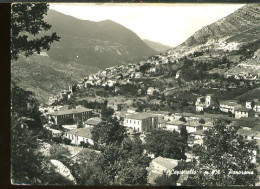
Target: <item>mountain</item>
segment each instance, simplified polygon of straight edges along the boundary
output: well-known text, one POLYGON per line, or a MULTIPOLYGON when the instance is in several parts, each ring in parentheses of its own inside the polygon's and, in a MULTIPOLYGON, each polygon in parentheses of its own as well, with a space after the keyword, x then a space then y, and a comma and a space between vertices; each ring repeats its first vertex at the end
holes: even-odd
POLYGON ((41 32, 44 34, 48 34, 55 31, 61 38, 59 42, 54 42, 51 46, 50 51, 41 53, 41 55, 36 54, 29 57, 25 57, 21 56, 17 61, 12 62, 13 66, 12 73, 12 81, 16 81, 18 85, 35 93, 37 99, 41 102, 46 101, 49 96, 56 94, 62 89, 66 89, 69 85, 74 84, 79 80, 84 78, 89 74, 94 73, 101 69, 112 66, 141 61, 152 55, 156 54, 156 51, 146 45, 135 33, 119 24, 109 20, 98 22, 94 22, 85 20, 81 20, 58 12, 50 9, 44 19, 53 26, 49 32, 41 32))
POLYGON ((171 47, 158 42, 154 42, 146 39, 142 40, 150 47, 159 53, 162 53, 171 48, 171 47))
POLYGON ((77 19, 71 16, 65 15, 51 9, 45 19, 45 20, 52 25, 51 31, 57 32, 61 37, 61 41, 54 44, 48 54, 52 59, 66 63, 75 61, 79 64, 85 65, 86 68, 94 66, 99 69, 103 69, 110 66, 123 64, 142 60, 156 53, 156 52, 145 44, 135 33, 119 24, 116 23, 110 20, 95 22, 77 19))
MULTIPOLYGON (((207 63, 208 67, 208 70, 212 70, 212 68, 221 68, 219 71, 222 73, 228 71, 227 66, 224 64, 229 62, 230 66, 233 67, 237 66, 240 62, 249 62, 253 58, 255 53, 260 47, 260 4, 248 4, 237 10, 231 14, 199 30, 193 35, 180 45, 168 51, 167 54, 171 56, 176 60, 181 60, 181 58, 187 58, 193 62, 202 63, 207 63)), ((180 67, 181 67, 184 61, 179 61, 180 67)))

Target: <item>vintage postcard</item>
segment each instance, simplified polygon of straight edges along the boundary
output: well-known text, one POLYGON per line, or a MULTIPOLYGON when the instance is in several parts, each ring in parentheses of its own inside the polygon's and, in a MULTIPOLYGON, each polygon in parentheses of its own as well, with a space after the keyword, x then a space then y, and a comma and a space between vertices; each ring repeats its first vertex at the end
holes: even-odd
POLYGON ((11 184, 16 185, 70 185, 85 186, 108 185, 131 186, 259 186, 260 121, 260 4, 101 4, 79 3, 75 4, 57 3, 13 3, 11 7, 11 184))

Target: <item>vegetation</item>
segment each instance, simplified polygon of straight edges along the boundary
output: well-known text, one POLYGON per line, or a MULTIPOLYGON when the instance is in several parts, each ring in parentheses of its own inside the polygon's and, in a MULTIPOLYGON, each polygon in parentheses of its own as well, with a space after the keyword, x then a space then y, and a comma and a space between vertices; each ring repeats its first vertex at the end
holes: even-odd
POLYGON ((196 149, 196 150, 200 157, 197 165, 193 167, 198 173, 194 175, 190 175, 187 183, 192 185, 209 186, 244 185, 254 185, 257 177, 256 164, 252 162, 254 157, 253 152, 257 150, 256 144, 254 140, 249 141, 240 136, 236 134, 236 130, 232 128, 225 128, 228 123, 226 120, 218 120, 211 129, 205 132, 205 136, 203 139, 204 145, 196 149), (241 173, 244 172, 245 174, 241 173))
POLYGON ((157 131, 153 131, 149 134, 147 134, 146 139, 146 143, 145 147, 148 152, 154 154, 156 158, 157 157, 160 156, 168 158, 176 159, 180 160, 181 159, 186 159, 185 152, 187 145, 185 141, 185 138, 180 136, 178 132, 172 132, 164 130, 155 130, 157 131))
POLYGON ((12 4, 11 23, 12 32, 11 37, 11 57, 13 60, 17 60, 19 56, 19 53, 24 52, 25 56, 29 56, 36 52, 36 53, 40 54, 41 50, 50 50, 50 44, 55 41, 59 41, 60 37, 59 38, 55 32, 50 35, 46 35, 42 36, 38 35, 43 31, 48 31, 52 26, 43 20, 44 17, 47 13, 49 5, 45 3, 39 3, 35 4, 29 3, 24 4, 12 4))

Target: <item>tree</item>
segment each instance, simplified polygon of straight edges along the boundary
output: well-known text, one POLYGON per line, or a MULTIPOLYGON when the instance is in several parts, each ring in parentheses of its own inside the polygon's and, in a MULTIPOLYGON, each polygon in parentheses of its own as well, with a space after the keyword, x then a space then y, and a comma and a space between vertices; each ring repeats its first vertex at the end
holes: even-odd
POLYGON ((84 155, 78 157, 77 161, 73 164, 72 168, 72 172, 76 179, 78 185, 109 185, 110 181, 108 176, 104 171, 103 161, 103 157, 102 154, 99 154, 93 151, 87 151, 87 152, 83 154, 84 155))
POLYGON ((251 108, 253 109, 254 108, 256 104, 254 100, 251 102, 251 108))
POLYGON ((188 133, 185 125, 181 127, 180 131, 180 135, 184 142, 187 143, 188 139, 188 133))
POLYGON ((201 148, 196 150, 201 150, 199 159, 199 163, 194 167, 197 173, 196 175, 191 175, 188 180, 188 183, 192 185, 207 185, 211 186, 214 185, 218 186, 235 185, 254 185, 256 181, 257 177, 256 164, 252 162, 254 157, 253 152, 257 150, 256 142, 253 140, 246 140, 241 136, 237 135, 236 130, 237 129, 226 127, 229 123, 225 120, 219 120, 215 122, 214 127, 205 132, 205 137, 203 138, 204 144, 201 148), (237 171, 237 174, 232 174, 237 171), (244 172, 245 174, 241 173, 244 172))
MULTIPOLYGON (((12 183, 35 184, 46 184, 53 183, 64 184, 64 178, 62 182, 60 177, 55 174, 53 169, 49 167, 48 163, 40 151, 40 144, 38 138, 47 137, 44 133, 42 126, 42 116, 38 108, 40 103, 33 97, 33 92, 24 90, 16 85, 15 81, 12 81, 11 108, 11 175, 12 183)), ((25 56, 29 56, 36 52, 39 53, 43 50, 50 50, 50 44, 54 41, 58 41, 59 37, 54 32, 49 36, 42 33, 50 29, 51 25, 43 21, 43 16, 47 13, 48 5, 43 3, 34 4, 28 3, 17 4, 12 4, 11 17, 11 60, 17 60, 20 53, 24 52, 25 56)))
POLYGON ((185 122, 186 123, 187 122, 185 118, 183 116, 179 118, 179 121, 185 122))
POLYGON ((42 119, 41 121, 42 115, 38 108, 39 108, 39 104, 37 100, 33 97, 33 93, 29 91, 27 91, 17 86, 14 86, 12 89, 11 100, 11 107, 12 105, 11 112, 12 114, 16 114, 17 116, 21 118, 22 117, 27 118, 25 121, 27 126, 31 129, 35 129, 34 130, 43 128, 42 127, 42 119))
POLYGON ((205 121, 202 117, 199 121, 199 123, 204 124, 205 124, 205 121))
POLYGON ((184 148, 185 150, 186 145, 183 140, 179 135, 178 132, 172 132, 164 130, 155 130, 157 131, 153 131, 149 134, 147 134, 146 139, 146 143, 145 147, 146 149, 149 153, 153 153, 156 157, 160 156, 168 158, 179 159, 184 159, 186 158, 184 148))
POLYGON ((174 175, 167 175, 164 171, 163 175, 156 177, 154 181, 156 185, 161 186, 176 186, 176 182, 174 178, 174 175))
POLYGON ((98 147, 104 146, 109 144, 114 143, 121 144, 121 143, 126 136, 126 129, 122 126, 121 126, 116 118, 111 118, 107 120, 104 120, 98 125, 93 128, 91 132, 92 134, 92 139, 97 146, 98 147))
POLYGON ((132 166, 129 162, 123 169, 118 172, 118 176, 116 182, 117 184, 122 185, 135 185, 139 186, 142 185, 146 185, 147 183, 147 171, 145 167, 132 167, 132 166))
POLYGON ((38 4, 30 3, 18 3, 12 5, 11 10, 11 60, 17 60, 20 53, 24 52, 25 56, 29 56, 35 53, 39 54, 43 50, 50 50, 50 44, 55 41, 59 41, 60 37, 56 33, 52 33, 49 35, 44 35, 43 32, 50 30, 51 25, 44 21, 44 15, 46 15, 49 8, 49 5, 45 3, 36 3, 38 4))
POLYGON ((44 170, 42 166, 44 159, 43 155, 39 151, 39 143, 37 140, 37 136, 29 129, 24 127, 25 123, 22 122, 21 118, 13 114, 11 118, 11 159, 11 177, 12 183, 16 183, 16 184, 20 183, 33 184, 39 184, 42 182, 41 178, 44 173, 44 170))
POLYGON ((68 167, 70 165, 69 161, 70 163, 70 158, 71 154, 69 150, 65 147, 59 144, 53 144, 51 148, 50 149, 50 157, 48 158, 58 160, 68 167))

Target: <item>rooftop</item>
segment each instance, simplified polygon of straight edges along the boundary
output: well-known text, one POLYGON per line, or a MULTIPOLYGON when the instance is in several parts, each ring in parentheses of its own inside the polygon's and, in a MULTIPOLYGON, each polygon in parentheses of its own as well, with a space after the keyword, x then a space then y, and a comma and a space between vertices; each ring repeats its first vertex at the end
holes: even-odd
POLYGON ((136 114, 126 115, 127 120, 128 119, 132 119, 141 120, 146 119, 150 117, 159 117, 151 114, 145 113, 138 113, 136 114))
POLYGON ((71 130, 66 133, 71 134, 73 134, 74 135, 83 137, 91 139, 92 135, 91 132, 92 128, 79 128, 77 129, 71 130))
POLYGON ((186 124, 184 122, 177 120, 173 120, 168 122, 167 121, 167 125, 181 125, 186 124))
POLYGON ((258 131, 253 130, 239 129, 237 132, 238 135, 242 135, 251 136, 260 137, 260 132, 258 131))
POLYGON ((194 135, 199 135, 204 136, 205 135, 204 130, 198 130, 195 132, 190 133, 194 135))
POLYGON ((86 122, 86 124, 91 125, 99 125, 97 124, 101 123, 102 119, 101 121, 101 118, 97 117, 95 117, 88 119, 86 122))
POLYGON ((152 160, 152 162, 155 162, 161 165, 170 170, 171 170, 178 165, 178 160, 166 158, 164 158, 160 156, 152 160))
POLYGON ((184 124, 187 126, 189 126, 196 127, 203 125, 201 124, 197 121, 190 121, 184 124))
POLYGON ((92 109, 89 109, 82 107, 74 109, 69 109, 65 110, 57 111, 54 112, 49 114, 50 115, 56 116, 61 115, 74 114, 86 112, 92 111, 92 109))

